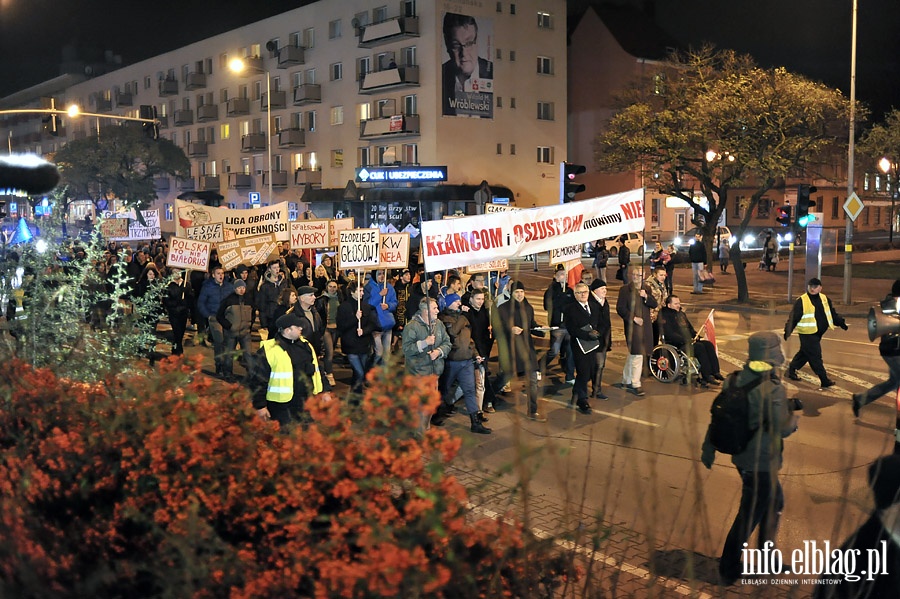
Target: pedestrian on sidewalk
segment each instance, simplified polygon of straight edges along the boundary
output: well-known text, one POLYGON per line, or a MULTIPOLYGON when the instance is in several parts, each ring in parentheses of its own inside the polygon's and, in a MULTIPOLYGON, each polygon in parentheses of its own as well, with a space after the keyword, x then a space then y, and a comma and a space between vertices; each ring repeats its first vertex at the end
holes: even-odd
MULTIPOLYGON (((866 405, 886 394, 896 394, 900 385, 900 333, 889 333, 881 336, 879 344, 879 352, 888 368, 889 375, 888 379, 859 394, 853 394, 852 405, 854 416, 858 418, 861 407, 866 405)), ((900 317, 898 310, 900 299, 900 278, 893 283, 891 291, 879 305, 882 312, 896 318, 900 317)))
POLYGON ((701 277, 701 273, 707 269, 708 259, 702 233, 699 230, 695 235, 694 243, 689 246, 688 253, 692 268, 693 282, 693 289, 692 294, 703 294, 703 283, 701 277))
POLYGON ((729 239, 723 237, 720 241, 718 249, 718 256, 720 264, 720 270, 723 274, 727 273, 730 259, 730 254, 729 239))
POLYGON ((820 389, 826 389, 837 384, 828 377, 823 362, 821 344, 821 339, 825 332, 838 326, 846 331, 849 327, 843 318, 835 311, 834 307, 822 291, 822 281, 816 277, 808 281, 807 292, 795 301, 792 311, 785 325, 784 339, 788 340, 795 327, 800 339, 800 348, 790 362, 788 370, 788 378, 797 381, 802 380, 796 372, 808 362, 812 370, 820 379, 820 389))

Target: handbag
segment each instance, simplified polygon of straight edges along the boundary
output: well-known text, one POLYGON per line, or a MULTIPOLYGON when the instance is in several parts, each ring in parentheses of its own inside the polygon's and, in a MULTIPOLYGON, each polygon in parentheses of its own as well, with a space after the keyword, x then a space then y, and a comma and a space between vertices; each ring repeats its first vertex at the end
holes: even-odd
POLYGON ((624 282, 624 272, 625 268, 621 265, 616 272, 615 277, 616 279, 624 282))

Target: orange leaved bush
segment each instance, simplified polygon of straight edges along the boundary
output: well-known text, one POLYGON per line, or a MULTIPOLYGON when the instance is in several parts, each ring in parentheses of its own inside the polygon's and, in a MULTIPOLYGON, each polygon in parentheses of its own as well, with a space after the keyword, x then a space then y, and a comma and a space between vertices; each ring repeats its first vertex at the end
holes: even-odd
POLYGON ((200 376, 197 362, 168 359, 154 372, 110 379, 96 384, 74 383, 16 361, 0 367, 0 595, 23 597, 404 597, 546 597, 568 574, 563 561, 525 533, 518 522, 467 519, 465 489, 443 468, 457 453, 460 441, 441 429, 415 435, 421 412, 431 412, 438 402, 434 380, 392 377, 380 370, 370 373, 370 387, 360 407, 353 410, 324 394, 307 400, 312 423, 284 432, 257 417, 244 390, 200 376))

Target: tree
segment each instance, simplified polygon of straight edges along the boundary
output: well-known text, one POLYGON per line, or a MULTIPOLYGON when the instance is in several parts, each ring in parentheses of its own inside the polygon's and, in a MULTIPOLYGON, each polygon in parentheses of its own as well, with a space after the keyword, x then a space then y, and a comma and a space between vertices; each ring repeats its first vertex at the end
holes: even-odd
POLYGON ((762 196, 791 175, 815 173, 817 161, 845 139, 850 105, 838 90, 831 89, 780 68, 762 69, 749 56, 707 48, 674 55, 624 98, 627 104, 612 117, 607 128, 595 141, 595 160, 601 172, 641 171, 647 187, 683 200, 694 210, 694 223, 701 231, 710 257, 717 223, 727 204, 729 191, 738 187, 752 188, 737 235, 733 237, 732 257, 738 282, 738 301, 747 302, 749 295, 738 242, 762 196))
POLYGON ((127 124, 121 126, 104 129, 98 138, 93 136, 69 142, 53 156, 62 176, 62 182, 77 199, 90 199, 97 209, 101 209, 99 202, 105 199, 116 198, 122 201, 126 207, 138 211, 147 207, 157 199, 154 178, 165 175, 186 178, 190 172, 190 163, 182 150, 168 139, 152 140, 143 134, 140 127, 127 124))

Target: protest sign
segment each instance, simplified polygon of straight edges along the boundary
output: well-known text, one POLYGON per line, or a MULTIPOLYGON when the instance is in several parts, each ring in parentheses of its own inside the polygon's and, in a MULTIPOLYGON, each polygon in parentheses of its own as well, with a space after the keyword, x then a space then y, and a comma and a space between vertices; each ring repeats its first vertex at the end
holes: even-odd
POLYGON ((290 232, 288 225, 288 203, 284 202, 265 207, 235 210, 224 207, 213 207, 176 200, 176 236, 213 242, 219 231, 221 232, 221 239, 226 241, 269 234, 274 235, 277 241, 288 241, 290 232), (221 230, 206 226, 221 224, 221 230))
POLYGON ((486 272, 493 271, 503 271, 508 270, 508 259, 502 259, 483 263, 473 264, 465 267, 465 272, 468 273, 486 272))
POLYGON ((329 235, 330 233, 330 221, 326 219, 319 219, 315 220, 303 220, 290 223, 291 249, 320 249, 330 247, 329 235))
POLYGON ((391 233, 389 234, 381 234, 380 264, 379 268, 383 269, 394 268, 407 268, 409 257, 410 235, 407 233, 391 233))
POLYGON ((338 252, 340 269, 376 269, 380 267, 380 232, 376 229, 353 229, 339 231, 339 243, 338 252))
POLYGON ((145 224, 141 224, 137 219, 134 211, 119 212, 103 211, 102 218, 106 220, 120 220, 125 222, 127 227, 124 233, 116 235, 103 236, 107 239, 117 241, 158 239, 162 236, 158 209, 140 211, 145 224))
POLYGON ((169 244, 169 252, 167 256, 167 266, 173 268, 181 268, 193 270, 208 271, 211 244, 208 242, 184 239, 176 237, 171 237, 169 244))
POLYGON ((329 220, 329 241, 331 245, 328 247, 333 247, 337 245, 339 237, 339 232, 345 230, 350 230, 354 229, 354 218, 350 217, 349 218, 333 219, 329 220))

